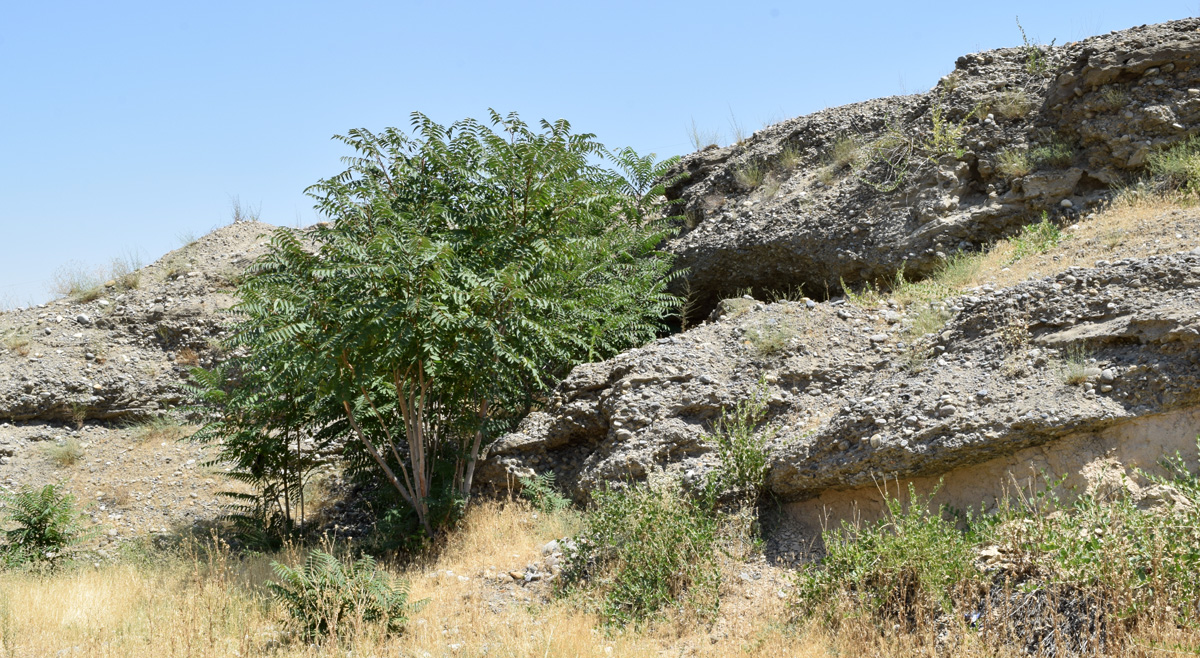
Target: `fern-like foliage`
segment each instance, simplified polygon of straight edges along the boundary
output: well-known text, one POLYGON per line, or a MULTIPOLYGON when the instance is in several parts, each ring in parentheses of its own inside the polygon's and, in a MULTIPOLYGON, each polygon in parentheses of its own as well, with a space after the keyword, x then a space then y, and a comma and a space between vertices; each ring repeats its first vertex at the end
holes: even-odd
POLYGON ((26 487, 12 493, 0 493, 0 503, 4 520, 9 529, 3 531, 4 544, 0 546, 0 563, 16 564, 28 562, 55 563, 66 557, 72 549, 87 538, 75 498, 60 485, 49 484, 39 488, 26 487))
POLYGON ((576 363, 609 357, 655 338, 680 302, 667 291, 672 259, 658 247, 673 232, 662 177, 674 161, 659 162, 626 149, 611 153, 590 134, 575 134, 564 119, 531 127, 516 116, 492 112, 487 123, 468 119, 445 127, 416 112, 410 130, 352 131, 338 138, 354 150, 346 170, 308 188, 318 210, 332 221, 306 235, 280 229, 239 287, 241 321, 228 348, 240 354, 220 372, 197 373, 198 393, 214 416, 202 439, 223 438, 220 459, 233 462, 242 478, 281 488, 275 499, 289 501, 312 470, 334 457, 391 485, 430 536, 436 531, 429 500, 469 497, 476 461, 491 438, 513 427, 576 363))
POLYGON ((292 567, 272 561, 272 567, 279 581, 267 584, 274 599, 286 609, 301 633, 307 638, 328 637, 335 639, 347 629, 359 629, 364 624, 381 624, 390 634, 402 631, 410 613, 416 611, 424 602, 408 603, 408 582, 393 578, 368 556, 353 562, 344 562, 332 554, 317 550, 311 553, 303 565, 292 567))
POLYGON ((552 471, 540 474, 536 474, 530 477, 522 477, 518 478, 521 487, 521 495, 531 502, 534 508, 545 513, 553 513, 567 508, 571 505, 571 501, 560 493, 555 485, 555 475, 552 471))

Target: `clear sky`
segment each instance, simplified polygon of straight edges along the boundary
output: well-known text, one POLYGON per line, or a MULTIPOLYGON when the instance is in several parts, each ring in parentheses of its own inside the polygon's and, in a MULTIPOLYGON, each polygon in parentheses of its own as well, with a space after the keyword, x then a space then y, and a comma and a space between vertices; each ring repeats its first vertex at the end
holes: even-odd
POLYGON ((229 221, 231 198, 261 209, 262 220, 287 226, 318 221, 303 188, 341 170, 339 158, 348 152, 329 137, 355 127, 407 126, 410 111, 420 110, 443 122, 484 115, 487 109, 518 112, 527 120, 565 118, 608 145, 673 156, 691 151, 686 128, 694 120, 699 128, 731 134, 732 119, 750 132, 777 120, 863 99, 928 90, 962 53, 1021 44, 1017 15, 1032 39, 1061 43, 1108 31, 1191 16, 1200 9, 1196 1, 824 2, 816 3, 746 0, 739 2, 354 2, 16 2, 0 5, 0 307, 45 301, 56 269, 69 262, 92 268, 135 250, 149 263, 181 242, 229 221))

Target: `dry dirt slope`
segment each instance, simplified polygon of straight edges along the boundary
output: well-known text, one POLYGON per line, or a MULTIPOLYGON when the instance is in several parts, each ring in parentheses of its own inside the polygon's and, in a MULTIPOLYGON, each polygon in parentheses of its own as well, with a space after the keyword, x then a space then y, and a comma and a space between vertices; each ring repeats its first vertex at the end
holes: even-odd
POLYGON ((187 429, 156 420, 183 401, 180 385, 190 365, 209 365, 221 356, 214 345, 224 335, 235 276, 264 250, 273 225, 242 221, 218 229, 188 245, 171 252, 137 272, 137 286, 126 289, 114 282, 102 288, 93 299, 63 298, 39 306, 0 313, 0 451, 0 489, 60 481, 89 504, 88 511, 102 529, 102 544, 151 531, 162 531, 216 517, 220 508, 215 493, 229 486, 215 470, 204 467, 206 448, 176 441, 187 429))

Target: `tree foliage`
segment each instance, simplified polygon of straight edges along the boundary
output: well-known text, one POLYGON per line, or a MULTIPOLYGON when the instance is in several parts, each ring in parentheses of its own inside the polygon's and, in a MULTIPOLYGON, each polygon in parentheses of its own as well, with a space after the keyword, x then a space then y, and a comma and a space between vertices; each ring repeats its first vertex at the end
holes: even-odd
POLYGON ((272 235, 269 252, 254 265, 239 290, 241 322, 232 343, 242 354, 220 373, 200 373, 202 397, 219 412, 208 437, 224 436, 223 454, 252 476, 281 468, 299 473, 340 444, 350 463, 377 472, 415 513, 424 530, 432 535, 438 516, 431 499, 465 499, 471 491, 475 464, 490 437, 514 425, 574 364, 607 357, 654 338, 679 302, 665 290, 672 262, 656 248, 672 231, 664 210, 662 177, 672 161, 658 163, 629 149, 609 152, 589 134, 574 134, 564 119, 530 128, 516 116, 491 113, 488 124, 467 119, 445 127, 416 112, 410 133, 389 127, 379 134, 359 129, 337 138, 355 150, 342 173, 314 184, 308 192, 327 221, 304 235, 284 228, 272 235), (297 453, 306 436, 315 443, 305 462, 297 453))

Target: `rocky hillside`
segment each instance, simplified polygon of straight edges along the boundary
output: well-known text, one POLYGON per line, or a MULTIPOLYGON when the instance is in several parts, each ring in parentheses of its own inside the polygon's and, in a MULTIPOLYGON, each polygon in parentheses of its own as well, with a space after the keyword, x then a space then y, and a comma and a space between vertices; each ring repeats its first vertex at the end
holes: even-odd
POLYGON ((139 270, 94 289, 38 306, 0 314, 0 490, 61 481, 86 502, 93 521, 99 525, 101 545, 150 532, 163 532, 216 518, 223 510, 217 494, 232 484, 207 466, 206 448, 178 441, 193 429, 164 414, 184 401, 182 386, 188 366, 209 365, 220 356, 216 341, 223 336, 229 319, 223 312, 233 302, 232 283, 248 263, 264 250, 267 235, 277 227, 255 222, 238 222, 221 228, 139 270))
POLYGON ((981 247, 1010 234, 1042 211, 1070 216, 1103 200, 1110 189, 1138 175, 1153 150, 1179 142, 1200 130, 1200 18, 1125 30, 1057 47, 1024 46, 960 56, 953 71, 927 93, 874 100, 827 110, 772 125, 737 145, 707 148, 684 158, 675 172, 689 174, 668 192, 682 203, 687 223, 670 247, 689 274, 681 291, 691 295, 695 317, 707 315, 719 300, 752 288, 757 294, 798 290, 813 298, 823 298, 841 286, 890 278, 901 269, 910 276, 931 273, 954 251, 981 247))
POLYGON ((687 227, 670 245, 687 273, 693 320, 709 319, 697 327, 610 360, 575 368, 546 406, 492 446, 481 478, 497 487, 510 486, 517 475, 552 471, 577 500, 600 487, 663 472, 696 483, 717 459, 704 437, 720 414, 763 389, 770 405, 762 430, 771 437, 767 488, 788 510, 774 536, 780 553, 799 552, 830 516, 879 512, 881 482, 898 479, 930 492, 942 481, 941 500, 964 509, 990 503, 1045 471, 1095 492, 1100 471, 1129 474, 1179 450, 1195 468, 1200 403, 1200 213, 1180 198, 1116 192, 1145 173, 1149 155, 1200 132, 1200 18, 1122 31, 1054 48, 1023 47, 966 55, 931 92, 830 109, 770 126, 737 146, 707 148, 682 159, 676 172, 690 174, 669 191, 686 209, 687 227), (898 273, 925 281, 896 283, 898 273))

